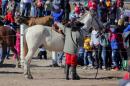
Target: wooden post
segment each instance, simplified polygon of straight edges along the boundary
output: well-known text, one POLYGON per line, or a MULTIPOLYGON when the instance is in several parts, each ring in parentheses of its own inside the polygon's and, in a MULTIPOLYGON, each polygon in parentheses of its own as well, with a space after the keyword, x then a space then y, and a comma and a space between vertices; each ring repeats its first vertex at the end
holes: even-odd
POLYGON ((23 67, 24 59, 24 33, 25 29, 24 24, 21 24, 20 27, 20 54, 21 64, 23 67))

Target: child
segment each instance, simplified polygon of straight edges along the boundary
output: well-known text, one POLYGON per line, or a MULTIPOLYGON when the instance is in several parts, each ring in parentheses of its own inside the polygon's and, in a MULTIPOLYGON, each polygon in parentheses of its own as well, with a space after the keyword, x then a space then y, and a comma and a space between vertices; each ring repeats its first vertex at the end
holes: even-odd
POLYGON ((118 35, 116 31, 116 27, 117 28, 115 25, 111 25, 110 28, 110 37, 109 38, 112 51, 112 64, 113 70, 118 71, 119 69, 120 61, 119 48, 119 40, 118 35))
POLYGON ((98 32, 96 29, 93 29, 91 33, 91 41, 93 48, 93 54, 95 55, 93 55, 95 62, 94 66, 95 64, 95 68, 99 68, 99 66, 101 70, 102 69, 101 58, 101 54, 100 45, 99 41, 100 43, 99 38, 98 36, 97 38, 98 32))
MULTIPOLYGON (((15 49, 17 50, 18 56, 19 58, 20 56, 20 30, 21 29, 17 28, 16 37, 16 42, 15 49)), ((14 61, 16 58, 16 56, 14 56, 14 61)))
POLYGON ((92 39, 88 36, 86 36, 84 40, 84 47, 85 51, 84 56, 84 68, 82 69, 87 69, 87 66, 92 68, 93 63, 92 52, 92 48, 90 44, 91 40, 92 39))
MULTIPOLYGON (((104 29, 102 35, 101 34, 99 38, 100 38, 100 46, 101 46, 101 57, 102 57, 102 65, 103 65, 102 68, 105 70, 109 67, 109 64, 108 63, 110 61, 110 56, 109 56, 110 51, 109 50, 110 50, 110 47, 109 47, 108 33, 107 32, 109 32, 107 31, 107 28, 104 29)), ((107 27, 107 26, 106 26, 107 27)))
POLYGON ((44 59, 42 58, 45 57, 43 58, 47 60, 47 54, 46 49, 42 47, 42 44, 39 48, 38 58, 40 59, 44 59))

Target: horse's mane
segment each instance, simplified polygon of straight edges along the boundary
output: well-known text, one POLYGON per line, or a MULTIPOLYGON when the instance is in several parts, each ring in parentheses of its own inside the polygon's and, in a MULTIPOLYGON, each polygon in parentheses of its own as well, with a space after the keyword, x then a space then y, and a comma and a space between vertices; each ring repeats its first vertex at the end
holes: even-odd
MULTIPOLYGON (((53 17, 51 16, 47 16, 39 17, 26 17, 22 16, 22 17, 17 17, 16 20, 18 18, 18 22, 21 23, 27 24, 27 25, 31 26, 37 24, 36 22, 41 22, 46 20, 44 18, 46 17, 47 21, 51 21, 52 20, 53 22, 53 17)), ((42 23, 37 23, 40 24, 42 23)))
POLYGON ((36 17, 28 16, 30 17, 22 16, 25 18, 38 18, 49 17, 51 18, 53 16, 50 15, 48 16, 44 16, 36 17))
POLYGON ((47 16, 35 17, 30 17, 32 16, 28 17, 22 16, 24 17, 20 17, 27 20, 34 18, 34 19, 38 19, 42 18, 47 17, 51 19, 53 19, 53 17, 51 16, 47 16))

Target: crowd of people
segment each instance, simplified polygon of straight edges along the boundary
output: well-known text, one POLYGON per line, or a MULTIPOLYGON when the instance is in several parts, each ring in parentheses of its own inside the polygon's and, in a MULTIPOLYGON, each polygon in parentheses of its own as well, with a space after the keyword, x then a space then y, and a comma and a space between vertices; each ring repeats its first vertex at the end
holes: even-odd
MULTIPOLYGON (((0 0, 0 9, 1 14, 4 18, 3 22, 11 26, 15 26, 15 17, 21 16, 26 17, 38 17, 51 15, 53 17, 54 21, 54 22, 58 22, 61 23, 64 21, 70 21, 75 20, 85 14, 87 11, 92 10, 95 12, 98 17, 104 24, 105 29, 103 30, 101 34, 98 34, 98 32, 94 27, 90 32, 90 34, 85 36, 84 41, 84 47, 80 47, 78 51, 78 64, 83 65, 85 65, 83 69, 94 68, 98 68, 106 70, 108 69, 119 70, 123 68, 125 69, 122 64, 127 64, 128 56, 130 56, 126 54, 129 54, 126 48, 128 48, 128 43, 123 41, 122 33, 125 32, 129 31, 130 27, 129 26, 129 21, 130 23, 129 17, 125 14, 124 1, 125 0, 115 0, 117 1, 113 2, 110 0, 88 0, 82 3, 83 2, 70 2, 70 0, 0 0)), ((43 51, 43 54, 45 54, 45 59, 47 59, 45 49, 41 49, 41 46, 39 50, 43 51)), ((59 57, 62 63, 63 53, 64 52, 60 52, 59 57)), ((42 52, 41 51, 38 55, 40 59, 42 55, 42 52)), ((54 63, 57 64, 57 62, 54 63)))
MULTIPOLYGON (((126 47, 123 40, 122 34, 125 28, 128 26, 129 22, 129 17, 126 15, 125 14, 124 1, 122 0, 116 0, 116 2, 111 2, 111 0, 99 0, 101 1, 95 0, 87 0, 89 1, 84 4, 82 3, 74 3, 74 10, 71 11, 70 15, 70 19, 78 18, 82 16, 87 11, 91 9, 95 11, 97 15, 104 24, 105 28, 105 29, 102 33, 102 34, 97 37, 98 31, 97 31, 94 29, 93 28, 91 32, 90 30, 90 34, 85 36, 84 43, 84 47, 82 47, 79 49, 78 56, 78 63, 85 66, 84 67, 83 69, 92 68, 98 68, 106 70, 109 69, 115 70, 126 69, 125 66, 127 66, 122 64, 127 64, 127 59, 128 59, 126 47)), ((63 52, 59 55, 60 61, 62 57, 61 56, 63 56, 63 52)))

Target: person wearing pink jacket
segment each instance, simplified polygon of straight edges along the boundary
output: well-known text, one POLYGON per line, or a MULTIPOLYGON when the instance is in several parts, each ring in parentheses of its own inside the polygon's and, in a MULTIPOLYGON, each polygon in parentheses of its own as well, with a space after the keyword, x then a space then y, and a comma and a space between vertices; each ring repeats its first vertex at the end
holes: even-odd
MULTIPOLYGON (((16 43, 15 48, 17 51, 19 58, 20 56, 20 33, 19 29, 17 29, 16 36, 16 43)), ((16 55, 14 55, 14 61, 16 59, 16 55)))

